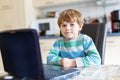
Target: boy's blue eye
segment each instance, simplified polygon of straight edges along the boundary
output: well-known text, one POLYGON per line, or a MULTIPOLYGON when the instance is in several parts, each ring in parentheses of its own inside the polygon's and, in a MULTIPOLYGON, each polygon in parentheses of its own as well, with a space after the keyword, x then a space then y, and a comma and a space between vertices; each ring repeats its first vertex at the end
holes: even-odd
POLYGON ((74 26, 74 24, 70 24, 70 26, 74 26))
POLYGON ((62 27, 66 27, 65 23, 64 25, 63 23, 62 27))

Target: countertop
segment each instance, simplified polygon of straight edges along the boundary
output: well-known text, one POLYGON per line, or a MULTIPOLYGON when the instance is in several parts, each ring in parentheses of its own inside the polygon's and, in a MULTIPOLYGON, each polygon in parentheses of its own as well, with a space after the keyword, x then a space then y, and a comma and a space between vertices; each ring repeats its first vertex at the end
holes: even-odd
MULTIPOLYGON (((76 68, 80 70, 80 74, 68 80, 120 80, 120 65, 102 65, 100 66, 95 66, 84 68, 76 68)), ((0 76, 4 76, 8 74, 3 71, 1 71, 0 74, 0 76)))
POLYGON ((120 80, 120 65, 101 65, 100 67, 92 66, 94 67, 84 68, 79 68, 81 69, 78 68, 81 72, 79 75, 69 80, 120 80))
POLYGON ((120 36, 120 32, 115 32, 113 33, 107 33, 107 36, 120 36))

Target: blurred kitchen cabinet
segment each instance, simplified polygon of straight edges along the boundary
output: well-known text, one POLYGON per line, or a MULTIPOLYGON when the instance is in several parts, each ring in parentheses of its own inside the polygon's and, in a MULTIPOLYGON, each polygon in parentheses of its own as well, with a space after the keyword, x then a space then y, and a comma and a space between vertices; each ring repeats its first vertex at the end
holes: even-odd
POLYGON ((4 71, 3 63, 1 54, 1 50, 0 52, 0 71, 4 71))
POLYGON ((80 2, 80 0, 66 0, 62 1, 64 0, 57 0, 59 1, 54 0, 56 1, 56 4, 64 4, 75 3, 73 2, 77 3, 75 2, 80 2))
POLYGON ((47 63, 46 62, 47 55, 52 47, 52 46, 56 39, 41 39, 39 40, 40 44, 40 48, 42 55, 42 59, 43 63, 47 63))
POLYGON ((55 0, 33 0, 33 6, 36 7, 41 7, 50 6, 55 4, 55 0))
POLYGON ((7 9, 9 9, 13 7, 13 6, 12 2, 13 4, 12 0, 0 0, 0 10, 7 9))
POLYGON ((59 5, 63 4, 77 2, 81 0, 63 0, 65 1, 61 0, 33 0, 33 6, 36 7, 46 7, 50 6, 59 5))
POLYGON ((105 55, 105 64, 114 64, 118 65, 119 64, 120 66, 120 61, 119 63, 120 57, 120 36, 108 36, 106 40, 106 44, 105 55))
POLYGON ((12 29, 16 29, 25 27, 25 20, 24 5, 24 0, 0 0, 0 31, 5 30, 12 29))

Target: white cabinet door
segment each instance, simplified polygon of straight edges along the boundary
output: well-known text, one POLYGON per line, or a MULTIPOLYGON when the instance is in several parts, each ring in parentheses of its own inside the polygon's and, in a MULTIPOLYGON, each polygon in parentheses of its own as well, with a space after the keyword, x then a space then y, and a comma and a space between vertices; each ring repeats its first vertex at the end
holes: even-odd
POLYGON ((12 8, 13 2, 12 0, 0 0, 0 10, 3 10, 12 8))
POLYGON ((15 21, 14 26, 13 28, 17 29, 22 28, 27 28, 25 18, 25 13, 24 0, 14 0, 14 17, 13 17, 15 21))
POLYGON ((24 0, 0 0, 0 31, 4 30, 13 29, 21 28, 25 27, 25 20, 24 5, 24 0))
POLYGON ((40 39, 40 47, 42 58, 43 63, 47 63, 46 62, 47 55, 52 47, 52 46, 56 39, 40 39))
POLYGON ((13 16, 14 18, 13 13, 13 0, 0 0, 0 32, 1 30, 12 29, 10 28, 14 25, 12 25, 14 22, 13 16))
POLYGON ((36 7, 45 7, 57 5, 66 4, 75 2, 79 2, 81 0, 63 0, 65 1, 61 0, 33 0, 33 6, 36 7))
POLYGON ((56 0, 33 0, 33 6, 36 7, 44 7, 54 5, 56 0))
POLYGON ((13 13, 11 10, 7 10, 5 11, 0 11, 0 31, 4 30, 11 29, 14 23, 14 21, 13 16, 14 18, 13 13))
POLYGON ((120 36, 114 36, 112 37, 107 37, 106 44, 105 57, 105 64, 117 64, 118 65, 119 64, 120 66, 120 61, 119 63, 120 59, 120 36))

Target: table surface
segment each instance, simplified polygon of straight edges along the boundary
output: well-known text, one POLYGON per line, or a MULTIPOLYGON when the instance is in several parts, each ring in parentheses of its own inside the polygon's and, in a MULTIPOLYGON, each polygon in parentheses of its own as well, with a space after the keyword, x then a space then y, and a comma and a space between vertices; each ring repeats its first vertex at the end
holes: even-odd
MULTIPOLYGON (((120 65, 102 65, 98 67, 97 65, 97 67, 95 66, 87 68, 77 68, 82 72, 77 76, 76 76, 69 80, 120 80, 120 65)), ((4 73, 3 71, 0 71, 0 76, 6 75, 8 73, 4 73)))
POLYGON ((95 66, 87 68, 79 68, 80 72, 81 71, 80 75, 77 76, 69 80, 120 80, 120 65, 102 65, 98 67, 95 66))

